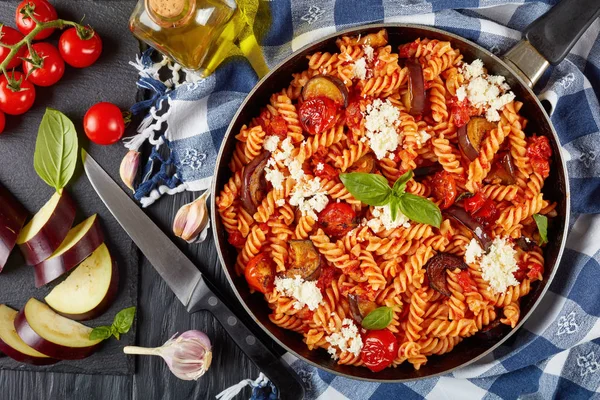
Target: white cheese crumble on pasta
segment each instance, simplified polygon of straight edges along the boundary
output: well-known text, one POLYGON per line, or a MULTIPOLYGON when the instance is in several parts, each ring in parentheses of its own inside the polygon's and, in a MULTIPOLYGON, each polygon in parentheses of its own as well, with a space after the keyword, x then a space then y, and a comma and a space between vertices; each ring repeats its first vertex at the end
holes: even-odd
POLYGON ((304 281, 298 274, 293 278, 288 278, 276 277, 274 284, 277 291, 282 294, 289 297, 293 297, 296 301, 293 306, 295 309, 300 310, 306 305, 310 311, 317 309, 323 298, 320 290, 316 285, 316 281, 304 281))
POLYGON ((389 204, 381 207, 374 207, 371 213, 373 218, 369 219, 365 224, 370 228, 376 233, 382 230, 382 227, 387 230, 394 229, 399 227, 410 228, 410 221, 405 215, 398 211, 396 219, 392 219, 391 211, 389 204))
POLYGON ((487 282, 494 293, 505 293, 509 286, 514 286, 519 284, 513 273, 518 270, 517 259, 517 253, 510 242, 504 238, 497 237, 493 241, 487 253, 483 255, 483 251, 475 239, 472 239, 466 249, 465 256, 466 263, 473 263, 480 257, 479 263, 482 273, 482 278, 487 282))
POLYGON ((509 91, 510 87, 504 82, 505 78, 501 76, 488 75, 484 73, 483 63, 479 58, 470 64, 464 63, 461 68, 461 72, 467 81, 457 89, 456 94, 459 101, 463 101, 466 97, 474 107, 484 107, 486 119, 491 122, 496 122, 500 120, 499 111, 507 104, 513 101, 516 95, 509 91))
POLYGON ((374 58, 374 48, 369 45, 364 45, 363 48, 364 53, 368 62, 372 62, 374 58))
POLYGON ((366 61, 364 57, 362 57, 355 61, 353 68, 354 77, 362 80, 366 79, 367 71, 367 66, 366 61))
POLYGON ((303 216, 309 216, 316 221, 318 220, 317 213, 323 210, 328 204, 329 200, 327 192, 321 189, 321 181, 319 177, 316 178, 302 181, 297 183, 291 194, 289 201, 289 204, 293 206, 297 206, 303 216))
POLYGON ((349 352, 356 356, 359 356, 363 346, 363 342, 357 327, 352 319, 346 318, 342 321, 342 326, 339 332, 335 332, 325 338, 326 341, 332 345, 328 348, 328 352, 333 359, 338 359, 336 347, 342 352, 349 352))
POLYGON ((279 190, 283 189, 283 183, 285 179, 283 173, 276 169, 268 168, 270 167, 265 167, 265 177, 266 181, 270 182, 272 185, 274 189, 279 190))
POLYGON ((380 99, 375 99, 371 104, 367 105, 365 115, 365 121, 366 135, 370 140, 369 145, 378 159, 386 158, 387 153, 396 150, 400 143, 400 136, 397 131, 400 121, 400 112, 387 98, 385 102, 380 99))
POLYGON ((266 138, 263 145, 264 149, 270 151, 270 152, 274 152, 277 150, 280 139, 279 137, 275 135, 271 135, 266 138))
POLYGON ((319 162, 316 166, 316 170, 319 171, 323 171, 324 169, 324 164, 321 162, 319 162))

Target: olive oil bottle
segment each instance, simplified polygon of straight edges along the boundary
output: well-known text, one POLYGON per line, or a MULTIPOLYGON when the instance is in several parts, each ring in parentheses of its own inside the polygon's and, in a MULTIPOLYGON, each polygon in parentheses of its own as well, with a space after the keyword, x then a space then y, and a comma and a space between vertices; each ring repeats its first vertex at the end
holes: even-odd
POLYGON ((211 64, 211 58, 216 56, 216 41, 236 10, 235 0, 139 0, 130 19, 130 29, 135 36, 174 60, 186 68, 206 74, 205 66, 211 64))

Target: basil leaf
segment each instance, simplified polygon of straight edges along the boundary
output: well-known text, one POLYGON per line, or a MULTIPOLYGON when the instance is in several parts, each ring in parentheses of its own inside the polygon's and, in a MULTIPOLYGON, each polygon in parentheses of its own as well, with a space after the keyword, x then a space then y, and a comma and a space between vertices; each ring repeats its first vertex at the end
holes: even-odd
POLYGON ((347 173, 345 174, 340 174, 340 179, 348 191, 358 200, 368 205, 375 206, 383 206, 388 204, 392 191, 386 178, 380 175, 365 173, 347 173))
POLYGON ((390 324, 393 319, 393 310, 391 307, 383 306, 372 311, 363 319, 362 323, 362 327, 366 329, 374 330, 378 330, 386 328, 390 324))
POLYGON ((119 338, 118 334, 123 334, 127 333, 130 329, 134 319, 136 307, 131 307, 122 310, 116 315, 114 319, 113 326, 115 329, 115 337, 119 338))
POLYGON ((73 175, 76 166, 78 142, 77 134, 74 126, 70 119, 57 110, 47 108, 39 127, 34 156, 34 168, 41 179, 58 191, 65 187, 73 175))
POLYGON ((404 193, 399 199, 399 208, 402 213, 411 220, 418 223, 424 223, 439 228, 442 220, 442 215, 438 206, 430 200, 410 193, 404 193))
POLYGON ((411 169, 397 179, 393 186, 393 192, 399 195, 404 193, 407 182, 413 177, 413 173, 411 169))
POLYGON ((89 336, 90 341, 91 340, 95 340, 100 339, 105 340, 111 337, 112 335, 112 331, 111 327, 107 326, 100 326, 93 329, 89 336))
POLYGON ((390 203, 389 204, 392 221, 396 221, 398 215, 399 205, 399 197, 395 195, 392 195, 390 199, 390 203))
POLYGON ((532 217, 536 223, 539 232, 540 238, 539 244, 540 246, 548 242, 547 235, 548 220, 546 216, 538 214, 534 214, 532 217))

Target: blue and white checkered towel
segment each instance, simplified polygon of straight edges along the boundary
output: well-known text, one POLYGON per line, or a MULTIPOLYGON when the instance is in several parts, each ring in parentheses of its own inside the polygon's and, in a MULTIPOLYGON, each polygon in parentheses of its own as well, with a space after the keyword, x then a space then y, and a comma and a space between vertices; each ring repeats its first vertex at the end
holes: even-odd
MULTIPOLYGON (((561 140, 570 178, 572 211, 570 233, 560 267, 548 293, 512 343, 501 347, 483 360, 449 375, 405 384, 376 384, 341 378, 308 365, 290 355, 287 359, 305 381, 308 399, 326 399, 455 398, 459 399, 564 398, 590 398, 600 391, 600 227, 600 206, 600 110, 598 102, 600 91, 600 21, 596 20, 562 64, 547 71, 537 87, 537 93, 553 105, 552 120, 561 140)), ((209 78, 201 81, 189 74, 184 83, 178 83, 179 68, 168 64, 176 78, 164 83, 156 81, 158 68, 167 63, 153 64, 146 55, 137 62, 141 77, 140 85, 153 91, 156 96, 144 106, 152 106, 136 137, 128 141, 128 147, 136 149, 148 139, 155 148, 136 197, 146 206, 163 194, 189 190, 202 190, 208 187, 221 140, 233 115, 258 78, 246 60, 236 59, 222 66, 209 78), (159 149, 166 143, 171 150, 170 156, 159 149)), ((261 44, 268 66, 272 68, 293 51, 323 36, 351 26, 379 22, 401 22, 431 25, 459 34, 499 54, 503 53, 521 38, 520 31, 550 8, 556 0, 513 2, 490 0, 397 1, 389 0, 356 0, 329 2, 305 0, 272 0, 268 4, 272 12, 272 26, 261 44)))

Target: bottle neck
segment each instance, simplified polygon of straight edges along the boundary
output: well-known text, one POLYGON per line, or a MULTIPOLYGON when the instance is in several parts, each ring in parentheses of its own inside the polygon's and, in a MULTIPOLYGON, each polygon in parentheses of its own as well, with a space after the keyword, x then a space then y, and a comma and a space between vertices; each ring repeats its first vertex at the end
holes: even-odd
POLYGON ((192 18, 196 7, 196 1, 192 0, 145 0, 146 9, 152 21, 164 28, 172 28, 184 25, 192 18))

